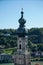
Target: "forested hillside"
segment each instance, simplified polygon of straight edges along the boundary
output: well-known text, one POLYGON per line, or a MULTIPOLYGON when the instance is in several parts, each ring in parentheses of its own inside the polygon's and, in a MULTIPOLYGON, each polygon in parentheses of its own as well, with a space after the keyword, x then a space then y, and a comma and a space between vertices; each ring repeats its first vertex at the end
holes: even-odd
MULTIPOLYGON (((15 34, 16 30, 14 29, 0 29, 0 48, 10 48, 8 47, 12 48, 10 47, 16 47, 17 45, 17 38, 15 34), (12 34, 14 35, 11 35, 12 34)), ((36 45, 40 51, 40 48, 42 52, 43 50, 43 28, 30 28, 32 29, 28 29, 28 47, 29 45, 31 49, 31 46, 33 49, 36 45), (33 44, 33 48, 32 46, 33 44)))

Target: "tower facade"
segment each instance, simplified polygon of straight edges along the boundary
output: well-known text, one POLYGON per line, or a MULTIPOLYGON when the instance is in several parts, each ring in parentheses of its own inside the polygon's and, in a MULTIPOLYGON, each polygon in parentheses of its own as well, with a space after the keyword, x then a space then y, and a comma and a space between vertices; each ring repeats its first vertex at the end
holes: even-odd
POLYGON ((18 29, 17 30, 17 50, 14 54, 14 65, 31 65, 30 55, 30 51, 28 51, 27 42, 28 44, 28 38, 27 33, 28 33, 25 28, 25 25, 26 21, 23 17, 24 12, 23 11, 22 9, 21 13, 21 17, 18 22, 20 23, 18 24, 20 24, 18 29))

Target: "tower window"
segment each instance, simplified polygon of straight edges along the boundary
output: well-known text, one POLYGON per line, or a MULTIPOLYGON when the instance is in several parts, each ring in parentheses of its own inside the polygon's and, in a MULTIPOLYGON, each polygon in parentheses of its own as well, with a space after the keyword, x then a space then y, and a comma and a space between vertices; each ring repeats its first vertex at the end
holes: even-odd
POLYGON ((20 43, 22 42, 20 41, 19 41, 20 43))
POLYGON ((19 46, 19 49, 21 49, 21 43, 19 46))

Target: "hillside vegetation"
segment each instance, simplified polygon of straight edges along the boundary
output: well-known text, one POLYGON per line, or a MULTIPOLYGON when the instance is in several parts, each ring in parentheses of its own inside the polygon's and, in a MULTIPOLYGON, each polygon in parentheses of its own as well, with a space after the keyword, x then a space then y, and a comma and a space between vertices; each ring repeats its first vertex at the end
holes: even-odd
MULTIPOLYGON (((33 51, 35 51, 37 47, 37 50, 43 51, 43 28, 30 28, 32 29, 28 29, 28 47, 33 51)), ((15 34, 16 30, 14 29, 0 29, 0 48, 12 48, 17 47, 17 36, 15 34)))

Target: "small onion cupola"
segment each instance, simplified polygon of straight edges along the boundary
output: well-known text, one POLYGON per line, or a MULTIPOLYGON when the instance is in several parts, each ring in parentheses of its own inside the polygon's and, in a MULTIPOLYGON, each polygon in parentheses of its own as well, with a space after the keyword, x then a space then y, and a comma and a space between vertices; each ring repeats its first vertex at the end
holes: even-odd
POLYGON ((27 31, 26 33, 25 25, 26 21, 23 17, 24 12, 23 11, 23 7, 21 13, 21 18, 18 20, 19 24, 19 29, 18 27, 17 32, 18 36, 22 37, 26 35, 27 31))
POLYGON ((19 19, 20 27, 24 27, 26 25, 23 25, 27 22, 26 21, 23 17, 24 12, 23 11, 23 7, 21 13, 21 18, 19 19))

